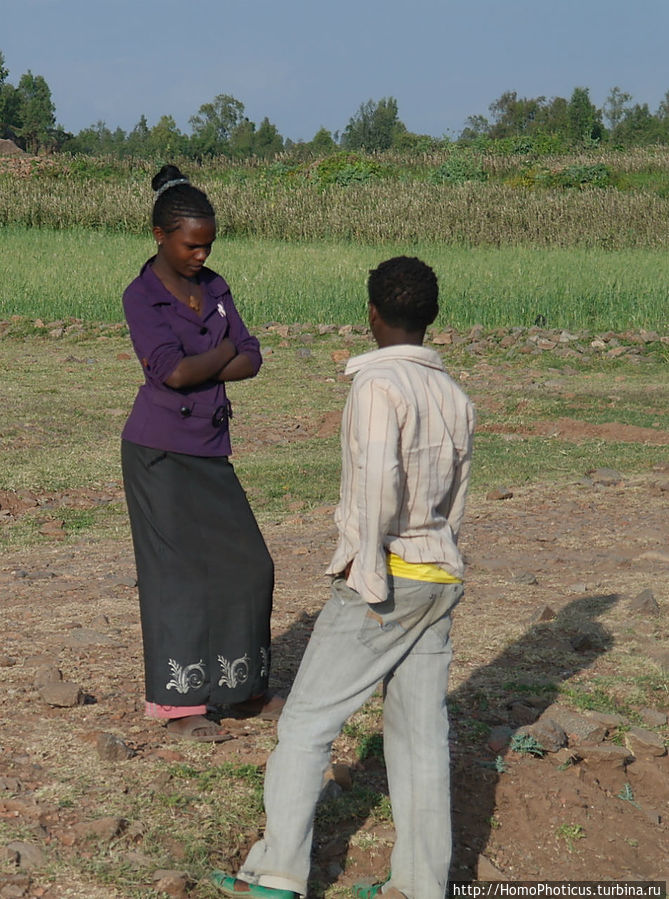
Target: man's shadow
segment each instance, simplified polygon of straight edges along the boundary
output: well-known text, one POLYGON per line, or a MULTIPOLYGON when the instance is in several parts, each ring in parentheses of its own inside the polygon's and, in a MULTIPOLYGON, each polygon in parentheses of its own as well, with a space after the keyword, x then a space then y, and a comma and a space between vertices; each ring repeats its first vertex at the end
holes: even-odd
MULTIPOLYGON (((499 725, 518 728, 525 708, 528 718, 537 717, 560 696, 561 685, 579 672, 587 669, 612 646, 612 637, 598 620, 619 598, 615 595, 594 595, 575 599, 562 607, 552 620, 529 624, 526 632, 449 693, 449 714, 451 734, 451 774, 453 837, 453 857, 449 879, 461 881, 476 880, 478 856, 485 850, 492 825, 498 776, 494 764, 497 753, 487 743, 490 728, 499 725)), ((327 814, 318 815, 315 835, 310 899, 322 899, 328 886, 336 882, 345 865, 350 841, 379 803, 379 795, 388 792, 383 764, 374 756, 354 773, 354 800, 350 802, 355 815, 342 821, 327 814)), ((287 689, 295 676, 316 616, 303 613, 288 631, 276 639, 273 646, 274 676, 279 688, 287 689)), ((384 876, 383 857, 379 854, 377 875, 384 876)), ((466 599, 455 615, 467 615, 466 599)), ((458 658, 457 635, 454 646, 455 666, 458 658)), ((345 793, 341 800, 331 800, 342 805, 347 801, 345 793)))

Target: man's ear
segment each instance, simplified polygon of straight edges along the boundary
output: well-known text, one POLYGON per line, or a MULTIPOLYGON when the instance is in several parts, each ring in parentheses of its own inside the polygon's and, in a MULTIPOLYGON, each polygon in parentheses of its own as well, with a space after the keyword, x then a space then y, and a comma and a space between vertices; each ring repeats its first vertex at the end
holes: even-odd
POLYGON ((368 302, 368 321, 372 330, 379 318, 379 314, 377 308, 372 302, 368 302))

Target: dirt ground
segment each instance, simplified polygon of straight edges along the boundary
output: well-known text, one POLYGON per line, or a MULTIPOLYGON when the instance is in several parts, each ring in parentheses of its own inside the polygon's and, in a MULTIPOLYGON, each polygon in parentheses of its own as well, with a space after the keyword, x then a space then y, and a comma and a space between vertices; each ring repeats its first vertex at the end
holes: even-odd
MULTIPOLYGON (((461 540, 468 567, 466 598, 456 612, 451 690, 454 880, 665 881, 669 874, 669 759, 666 755, 669 670, 669 465, 626 479, 606 471, 561 487, 542 484, 515 489, 508 498, 471 497, 461 540), (538 756, 508 746, 511 730, 552 713, 572 711, 566 747, 538 756), (606 701, 626 706, 628 717, 611 714, 606 701)), ((140 630, 131 543, 68 542, 55 531, 49 543, 4 553, 1 563, 0 750, 1 896, 86 897, 105 899, 126 895, 122 887, 93 877, 79 880, 57 860, 82 851, 81 829, 112 813, 114 792, 131 789, 142 766, 154 771, 204 750, 166 741, 161 726, 143 718, 140 630), (68 708, 45 703, 38 687, 55 667, 82 691, 84 702, 68 708), (116 762, 99 758, 98 739, 101 733, 117 734, 132 751, 132 759, 116 762), (62 798, 81 771, 87 771, 92 788, 71 803, 62 798), (31 865, 21 858, 27 842, 45 855, 31 865)), ((329 593, 323 573, 335 542, 332 509, 323 507, 263 528, 277 567, 273 637, 273 688, 287 693, 316 615, 329 593)), ((333 889, 386 874, 393 836, 392 826, 371 817, 317 832, 313 866, 323 887, 315 896, 346 895, 333 889)), ((263 764, 275 733, 273 723, 227 721, 235 739, 206 750, 212 765, 226 760, 263 764)), ((121 486, 104 497, 83 493, 46 497, 2 493, 0 507, 6 527, 39 502, 52 509, 121 498, 121 486)), ((353 780, 384 787, 383 764, 374 753, 360 762, 349 740, 336 743, 332 761, 346 766, 353 780)), ((171 895, 202 895, 197 884, 173 888, 171 895)), ((181 870, 184 864, 175 846, 164 867, 181 870)), ((238 865, 242 841, 223 861, 238 865)), ((135 850, 141 843, 141 827, 131 822, 135 850)), ((563 436, 569 432, 569 421, 556 422, 563 436)), ((118 831, 108 842, 118 848, 118 831)))

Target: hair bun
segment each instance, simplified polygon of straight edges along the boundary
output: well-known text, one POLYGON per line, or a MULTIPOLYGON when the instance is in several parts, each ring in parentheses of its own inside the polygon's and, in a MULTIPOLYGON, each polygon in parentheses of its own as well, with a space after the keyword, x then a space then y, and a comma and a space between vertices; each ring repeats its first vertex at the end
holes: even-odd
POLYGON ((171 181, 176 181, 182 183, 188 182, 188 180, 183 174, 177 166, 170 164, 165 164, 160 170, 152 179, 151 184, 153 190, 158 191, 167 185, 171 181))

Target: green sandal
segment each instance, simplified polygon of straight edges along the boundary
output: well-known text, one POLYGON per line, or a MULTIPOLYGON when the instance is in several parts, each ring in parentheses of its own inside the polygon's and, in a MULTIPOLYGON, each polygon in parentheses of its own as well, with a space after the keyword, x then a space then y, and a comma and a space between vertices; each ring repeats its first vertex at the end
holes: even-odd
POLYGON ((220 888, 225 896, 234 897, 246 897, 246 899, 299 899, 299 894, 293 891, 254 885, 237 879, 220 871, 215 871, 209 876, 213 883, 220 888))
POLYGON ((357 899, 375 899, 375 897, 380 896, 382 887, 390 880, 390 874, 386 881, 373 884, 366 884, 360 883, 353 886, 353 896, 357 899))

